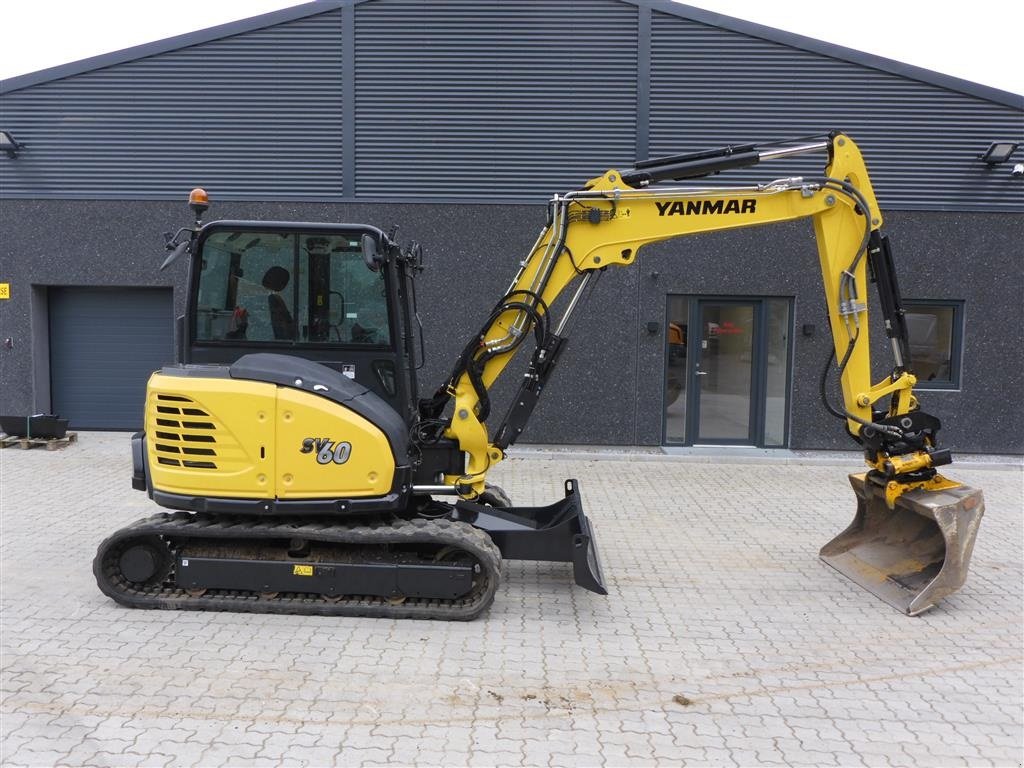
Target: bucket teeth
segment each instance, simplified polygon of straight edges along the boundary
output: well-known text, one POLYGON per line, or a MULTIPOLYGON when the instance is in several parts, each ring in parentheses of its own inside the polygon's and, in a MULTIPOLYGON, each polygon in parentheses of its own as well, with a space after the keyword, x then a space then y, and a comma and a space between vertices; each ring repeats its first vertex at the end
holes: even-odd
POLYGON ((984 511, 982 490, 961 485, 940 490, 917 489, 901 494, 892 510, 887 504, 885 483, 873 480, 870 475, 852 474, 850 480, 858 500, 856 516, 850 526, 821 549, 820 558, 857 584, 906 614, 916 615, 932 607, 941 599, 957 591, 965 582, 978 528, 984 511))

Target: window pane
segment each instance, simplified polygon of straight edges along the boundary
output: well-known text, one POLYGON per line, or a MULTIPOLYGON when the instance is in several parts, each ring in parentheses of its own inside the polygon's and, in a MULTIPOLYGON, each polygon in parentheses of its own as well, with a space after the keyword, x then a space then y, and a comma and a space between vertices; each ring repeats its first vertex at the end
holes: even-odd
POLYGON ((954 386, 954 349, 956 306, 906 302, 906 321, 910 345, 911 367, 920 384, 954 386))
POLYGON ((292 236, 274 232, 216 232, 204 242, 197 303, 196 340, 294 341, 295 337, 294 306, 294 289, 290 279, 294 264, 294 240, 292 236))
POLYGON ((751 440, 751 406, 753 383, 753 349, 755 334, 755 307, 752 302, 734 303, 699 301, 701 338, 692 340, 701 346, 697 356, 695 391, 699 396, 698 429, 697 440, 718 441, 751 440))
POLYGON ((668 296, 667 351, 667 365, 665 403, 666 442, 685 442, 686 432, 687 332, 689 304, 687 297, 677 296, 668 296))
POLYGON ((384 278, 383 272, 372 272, 364 262, 359 238, 354 235, 312 235, 300 237, 299 316, 303 319, 299 337, 305 342, 377 345, 391 343, 384 278))
POLYGON ((766 353, 766 371, 764 441, 765 447, 777 447, 786 445, 785 423, 786 417, 788 360, 790 346, 789 335, 791 331, 790 310, 790 301, 786 299, 765 299, 767 323, 765 347, 766 353))

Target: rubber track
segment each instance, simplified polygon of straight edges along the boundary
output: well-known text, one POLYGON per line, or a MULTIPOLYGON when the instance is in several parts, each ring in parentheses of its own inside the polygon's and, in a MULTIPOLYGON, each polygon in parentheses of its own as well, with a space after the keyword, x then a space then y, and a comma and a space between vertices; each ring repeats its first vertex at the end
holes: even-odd
POLYGON ((100 590, 120 604, 134 608, 178 610, 198 610, 414 619, 471 620, 485 611, 493 601, 500 580, 501 558, 498 548, 485 533, 465 523, 442 520, 395 520, 390 522, 355 526, 330 522, 297 524, 292 520, 215 517, 184 512, 158 514, 135 522, 117 531, 100 544, 92 567, 100 590), (166 578, 159 584, 147 586, 129 582, 119 574, 119 557, 135 538, 158 536, 171 544, 172 551, 190 538, 208 539, 227 538, 254 541, 265 539, 300 539, 339 544, 433 544, 439 548, 451 546, 469 553, 480 563, 481 572, 474 577, 474 589, 465 596, 452 600, 432 598, 407 598, 402 604, 391 604, 386 598, 369 596, 343 597, 336 602, 310 593, 283 593, 270 598, 255 591, 211 590, 197 597, 175 586, 166 578))

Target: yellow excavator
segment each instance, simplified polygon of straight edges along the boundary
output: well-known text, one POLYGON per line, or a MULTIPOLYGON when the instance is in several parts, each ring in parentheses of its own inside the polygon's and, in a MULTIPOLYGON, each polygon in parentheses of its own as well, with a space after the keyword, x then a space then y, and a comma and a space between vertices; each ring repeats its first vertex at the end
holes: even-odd
POLYGON ((577 190, 551 198, 544 226, 501 299, 459 355, 448 379, 428 397, 419 399, 416 374, 423 347, 414 294, 423 254, 418 244, 401 248, 392 235, 366 225, 200 220, 209 203, 202 189, 191 194, 196 223, 167 236, 168 262, 190 255, 188 309, 179 326, 179 362, 153 374, 148 385, 144 431, 132 436, 134 485, 169 510, 120 529, 100 545, 93 567, 101 591, 130 607, 472 620, 489 608, 499 583, 502 558, 571 563, 577 585, 607 595, 594 534, 575 481, 565 481, 565 497, 545 507, 517 507, 486 478, 523 431, 565 347, 569 323, 596 276, 611 267, 630 267, 647 243, 699 233, 807 219, 814 226, 835 351, 821 379, 824 404, 863 449, 868 470, 850 477, 859 504, 853 523, 819 552, 824 562, 906 614, 919 614, 963 585, 984 505, 981 491, 947 479, 936 471, 952 459, 937 443, 940 421, 918 407, 906 325, 888 241, 862 155, 849 136, 835 132, 788 141, 741 145, 644 161, 625 171, 609 170, 577 190), (821 175, 777 178, 753 186, 675 184, 808 153, 828 156, 821 175), (868 328, 868 278, 875 283, 894 362, 889 375, 872 383, 868 328), (491 430, 493 384, 532 337, 532 356, 505 416, 491 430), (838 374, 843 405, 829 402, 828 372, 838 374))

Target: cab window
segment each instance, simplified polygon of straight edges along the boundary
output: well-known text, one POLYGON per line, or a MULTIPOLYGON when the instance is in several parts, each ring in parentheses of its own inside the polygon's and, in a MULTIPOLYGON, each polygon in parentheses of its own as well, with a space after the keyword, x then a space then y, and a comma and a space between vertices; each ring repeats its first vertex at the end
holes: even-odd
POLYGON ((370 271, 363 262, 358 235, 283 233, 251 231, 216 231, 205 239, 200 256, 194 339, 201 342, 379 346, 391 343, 383 274, 370 271))
POLYGON ((294 240, 292 236, 263 232, 217 232, 207 238, 202 248, 197 299, 195 339, 202 341, 293 341, 295 336, 294 319, 294 292, 291 285, 291 274, 294 268, 294 240))
POLYGON ((364 345, 387 344, 391 341, 383 273, 370 271, 363 260, 359 238, 345 235, 299 235, 299 313, 305 320, 301 340, 305 342, 364 345))

